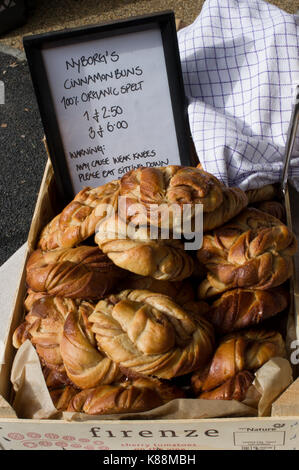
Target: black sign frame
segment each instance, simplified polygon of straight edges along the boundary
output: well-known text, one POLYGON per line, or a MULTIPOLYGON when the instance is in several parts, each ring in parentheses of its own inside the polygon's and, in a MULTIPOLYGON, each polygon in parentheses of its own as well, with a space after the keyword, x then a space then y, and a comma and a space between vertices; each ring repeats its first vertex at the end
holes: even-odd
POLYGON ((135 32, 145 31, 158 26, 161 32, 171 102, 181 164, 188 166, 192 165, 191 148, 190 144, 191 138, 185 93, 178 46, 175 18, 173 11, 166 11, 147 15, 91 26, 52 32, 24 37, 23 42, 34 88, 45 133, 48 148, 60 197, 66 202, 72 199, 74 195, 71 179, 67 166, 66 157, 60 133, 42 54, 42 48, 52 43, 67 44, 76 42, 80 43, 80 39, 85 40, 90 35, 95 35, 100 39, 107 37, 135 32))

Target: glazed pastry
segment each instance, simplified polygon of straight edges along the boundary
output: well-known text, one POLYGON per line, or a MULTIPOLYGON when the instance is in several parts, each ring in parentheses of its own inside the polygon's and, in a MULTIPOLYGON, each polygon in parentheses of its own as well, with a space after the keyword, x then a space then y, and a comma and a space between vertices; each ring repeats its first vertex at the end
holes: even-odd
POLYGON ((253 208, 248 208, 227 224, 209 234, 204 235, 202 248, 197 253, 198 261, 208 269, 207 277, 202 282, 199 287, 199 298, 204 299, 231 289, 238 288, 260 289, 265 290, 279 285, 286 281, 292 274, 292 255, 297 251, 297 244, 295 235, 282 222, 270 215, 253 208))
POLYGON ((277 201, 264 201, 266 202, 261 202, 255 205, 256 208, 273 216, 280 220, 280 221, 285 222, 286 215, 284 206, 279 202, 277 201))
MULTIPOLYGON (((121 178, 120 187, 120 195, 126 197, 126 214, 127 220, 132 221, 141 225, 145 225, 148 221, 147 217, 151 210, 151 218, 156 208, 161 210, 163 214, 163 206, 167 209, 174 204, 181 208, 185 204, 190 204, 194 207, 196 203, 202 204, 204 208, 204 212, 211 212, 218 208, 222 202, 222 185, 214 176, 202 170, 196 168, 176 166, 172 166, 151 168, 140 168, 130 171, 121 178), (131 210, 131 206, 140 203, 140 213, 131 210)), ((163 215, 157 219, 157 225, 163 224, 163 215)))
POLYGON ((46 384, 49 390, 52 390, 65 387, 72 384, 66 373, 64 365, 54 368, 50 368, 46 366, 42 366, 42 370, 45 380, 46 384))
POLYGON ((173 299, 173 301, 182 306, 188 302, 194 301, 195 297, 195 293, 190 281, 189 280, 179 281, 163 281, 148 277, 134 276, 134 275, 126 279, 122 279, 118 286, 121 290, 132 289, 151 290, 149 291, 167 295, 173 299))
POLYGON ((277 356, 284 357, 286 353, 284 342, 279 332, 260 330, 246 330, 224 337, 217 348, 209 365, 195 372, 192 377, 191 381, 193 389, 196 394, 214 389, 233 377, 238 373, 244 370, 255 371, 271 358, 277 356))
POLYGON ((228 188, 224 186, 223 189, 223 201, 219 207, 215 211, 204 214, 203 219, 203 228, 204 232, 212 230, 222 225, 230 220, 238 214, 247 206, 248 202, 246 195, 241 189, 237 188, 228 188))
POLYGON ((127 381, 119 384, 111 385, 104 385, 91 389, 80 392, 71 398, 68 406, 67 411, 78 412, 84 412, 91 415, 142 412, 158 407, 176 398, 183 398, 184 394, 181 390, 168 384, 162 383, 158 380, 151 380, 144 378, 140 378, 133 381, 127 381))
POLYGON ((125 220, 132 222, 136 225, 146 225, 151 219, 151 225, 163 227, 166 222, 168 227, 168 211, 170 211, 170 228, 175 229, 177 223, 175 219, 176 211, 183 211, 183 204, 191 207, 190 217, 193 218, 196 213, 196 205, 200 203, 203 207, 203 228, 205 232, 221 225, 240 212, 247 204, 247 198, 244 192, 237 188, 227 188, 215 177, 200 168, 172 166, 158 168, 140 168, 131 171, 122 177, 120 185, 120 195, 126 197, 124 216, 125 220))
POLYGON ((176 304, 167 296, 142 290, 127 290, 99 302, 89 319, 92 324, 92 330, 95 334, 99 349, 120 366, 121 370, 130 376, 142 375, 168 379, 189 373, 206 364, 212 354, 214 342, 213 327, 199 315, 193 315, 176 304))
POLYGON ((74 385, 82 389, 94 387, 100 384, 110 384, 120 379, 122 375, 117 365, 103 354, 97 350, 94 334, 91 330, 92 325, 89 321, 90 314, 93 310, 80 309, 70 312, 65 321, 60 346, 60 352, 67 375, 74 385))
POLYGON ((94 305, 86 301, 75 301, 71 299, 47 296, 40 299, 34 303, 30 312, 26 315, 25 320, 15 331, 13 337, 13 346, 19 348, 27 338, 34 345, 44 368, 44 374, 46 382, 49 388, 56 388, 57 383, 66 384, 71 383, 81 389, 93 387, 99 384, 108 384, 120 379, 122 375, 117 365, 97 350, 95 338, 88 319, 94 309, 94 305))
POLYGON ((27 291, 26 296, 24 302, 25 311, 29 311, 32 309, 34 302, 42 298, 47 296, 47 294, 40 292, 34 292, 32 289, 28 288, 27 291))
POLYGON ((251 386, 254 379, 254 375, 248 371, 241 371, 231 378, 227 380, 222 384, 212 390, 201 393, 198 398, 202 399, 215 400, 232 400, 243 401, 246 397, 249 387, 251 386))
POLYGON ((140 227, 136 230, 126 224, 121 219, 113 217, 104 221, 98 225, 97 233, 95 239, 101 249, 113 263, 121 268, 140 275, 152 277, 159 280, 163 280, 180 281, 191 276, 194 268, 194 262, 190 255, 183 249, 183 245, 177 240, 167 239, 151 239, 146 228, 140 227))
POLYGON ((287 291, 280 287, 268 291, 244 289, 236 289, 223 293, 220 298, 214 301, 207 313, 207 318, 215 327, 218 332, 222 334, 227 333, 258 324, 262 321, 273 316, 287 308, 289 296, 287 291))
MULTIPOLYGON (((64 364, 60 352, 60 345, 63 333, 64 322, 69 313, 77 311, 78 306, 74 300, 63 298, 47 296, 40 299, 34 302, 31 309, 26 316, 24 322, 18 326, 13 335, 13 346, 18 349, 28 338, 34 346, 44 366, 45 365, 49 368, 60 368, 64 364)), ((93 309, 93 305, 83 301, 80 308, 87 309, 90 314, 93 309)))
POLYGON ((49 391, 52 400, 55 407, 58 411, 65 411, 70 403, 71 399, 79 393, 77 389, 70 385, 67 385, 66 387, 54 389, 49 391))
POLYGON ((274 199, 277 195, 277 187, 273 184, 269 184, 260 188, 254 189, 249 190, 245 191, 246 195, 248 199, 248 204, 250 205, 259 202, 264 201, 268 201, 274 199))
POLYGON ((106 216, 107 210, 106 205, 109 204, 113 207, 117 207, 117 201, 119 189, 119 181, 112 181, 102 186, 95 188, 86 187, 77 194, 73 201, 68 204, 63 211, 52 220, 44 229, 41 234, 38 247, 45 251, 52 250, 58 248, 69 248, 74 247, 95 233, 95 229, 97 224, 102 218, 106 216))
POLYGON ((32 253, 28 261, 26 269, 26 281, 31 290, 55 296, 75 298, 94 298, 99 299, 111 291, 123 274, 97 247, 81 246, 75 248, 67 248, 44 252, 38 249, 32 253))

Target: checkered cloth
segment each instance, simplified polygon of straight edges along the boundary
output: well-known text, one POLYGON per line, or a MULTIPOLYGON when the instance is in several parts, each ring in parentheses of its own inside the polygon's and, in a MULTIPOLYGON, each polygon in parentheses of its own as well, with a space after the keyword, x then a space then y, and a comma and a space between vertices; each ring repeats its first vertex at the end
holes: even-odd
MULTIPOLYGON (((295 87, 299 82, 299 16, 289 14, 268 3, 258 0, 206 0, 199 16, 193 24, 179 31, 178 36, 185 89, 189 102, 188 110, 191 130, 198 156, 205 170, 212 173, 229 186, 240 186, 243 190, 260 187, 271 182, 281 181, 284 157, 284 152, 294 96, 295 87)), ((291 162, 290 175, 299 184, 299 152, 296 152, 291 162)))

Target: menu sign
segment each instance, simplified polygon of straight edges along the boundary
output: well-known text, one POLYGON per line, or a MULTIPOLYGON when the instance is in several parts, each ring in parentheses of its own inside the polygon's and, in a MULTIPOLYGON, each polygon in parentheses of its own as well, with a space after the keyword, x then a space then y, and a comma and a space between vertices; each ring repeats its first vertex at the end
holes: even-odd
POLYGON ((95 187, 121 177, 124 173, 141 166, 150 167, 174 164, 189 164, 188 127, 176 38, 174 17, 171 12, 122 22, 88 28, 89 34, 83 29, 63 32, 25 38, 24 43, 40 109, 55 174, 63 192, 70 198, 85 186, 95 187))

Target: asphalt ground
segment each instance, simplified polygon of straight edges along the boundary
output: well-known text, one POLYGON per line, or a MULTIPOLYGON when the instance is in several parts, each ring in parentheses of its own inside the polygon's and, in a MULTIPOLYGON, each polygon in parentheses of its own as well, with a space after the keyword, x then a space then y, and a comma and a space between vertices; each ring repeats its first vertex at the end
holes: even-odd
MULTIPOLYGON (((58 29, 69 28, 102 22, 112 21, 117 19, 147 14, 158 11, 171 9, 175 12, 175 16, 181 20, 186 24, 190 24, 197 17, 201 10, 204 0, 30 0, 31 5, 36 6, 29 13, 28 20, 26 24, 9 32, 0 38, 0 44, 2 43, 13 47, 22 49, 22 37, 29 34, 37 34, 58 29)), ((291 13, 295 13, 299 8, 299 0, 265 0, 291 13)))
POLYGON ((22 61, 12 56, 0 52, 0 80, 4 82, 5 92, 5 104, 0 104, 0 241, 0 265, 6 261, 27 239, 28 234, 38 192, 47 158, 42 140, 43 136, 43 130, 29 72, 26 61, 22 61))

